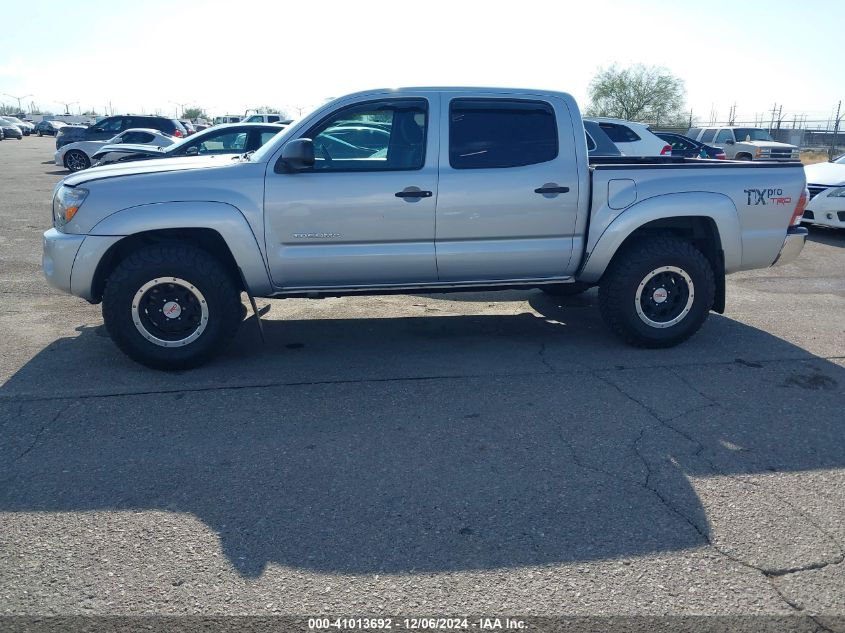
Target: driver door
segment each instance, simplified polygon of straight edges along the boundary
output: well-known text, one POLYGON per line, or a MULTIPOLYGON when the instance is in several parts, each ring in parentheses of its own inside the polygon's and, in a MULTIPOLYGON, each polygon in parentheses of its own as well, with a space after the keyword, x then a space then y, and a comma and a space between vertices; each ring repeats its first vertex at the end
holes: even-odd
POLYGON ((314 167, 293 173, 278 173, 270 163, 265 180, 265 241, 273 284, 290 289, 415 284, 437 281, 434 244, 435 203, 437 198, 438 96, 421 93, 412 97, 374 99, 343 106, 327 115, 296 137, 313 139, 316 159, 314 167))

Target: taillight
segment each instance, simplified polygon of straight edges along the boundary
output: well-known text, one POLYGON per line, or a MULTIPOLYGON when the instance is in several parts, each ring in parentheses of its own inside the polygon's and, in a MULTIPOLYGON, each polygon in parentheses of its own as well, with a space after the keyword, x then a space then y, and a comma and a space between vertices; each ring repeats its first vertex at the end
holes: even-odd
POLYGON ((667 144, 663 147, 663 148, 660 153, 661 156, 664 156, 671 155, 671 151, 672 149, 671 145, 667 144))
POLYGON ((724 152, 720 152, 715 155, 716 160, 717 159, 721 159, 724 160, 726 159, 726 155, 724 152))
POLYGON ((790 226, 796 226, 800 224, 809 199, 809 191, 807 187, 805 187, 797 203, 790 222, 790 226))
POLYGON ((179 129, 175 129, 173 136, 180 138, 184 136, 183 135, 181 131, 179 129))

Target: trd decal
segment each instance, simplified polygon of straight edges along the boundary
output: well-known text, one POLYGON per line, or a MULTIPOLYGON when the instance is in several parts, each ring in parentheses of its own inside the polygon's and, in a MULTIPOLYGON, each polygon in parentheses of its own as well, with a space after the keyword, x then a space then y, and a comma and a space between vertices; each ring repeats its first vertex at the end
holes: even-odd
POLYGON ((771 188, 769 189, 745 189, 744 192, 747 196, 747 203, 749 206, 756 205, 761 205, 772 204, 783 205, 791 203, 792 199, 788 196, 784 196, 781 188, 771 188))

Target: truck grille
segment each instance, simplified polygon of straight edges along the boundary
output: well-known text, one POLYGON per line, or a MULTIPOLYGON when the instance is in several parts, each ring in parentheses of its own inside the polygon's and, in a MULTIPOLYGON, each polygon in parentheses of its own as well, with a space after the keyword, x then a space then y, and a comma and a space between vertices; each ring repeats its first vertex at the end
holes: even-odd
POLYGON ((792 150, 786 149, 772 149, 770 154, 772 158, 786 159, 790 159, 794 156, 792 150))
POLYGON ((811 200, 818 195, 828 187, 817 185, 808 185, 808 188, 810 196, 810 200, 811 200))

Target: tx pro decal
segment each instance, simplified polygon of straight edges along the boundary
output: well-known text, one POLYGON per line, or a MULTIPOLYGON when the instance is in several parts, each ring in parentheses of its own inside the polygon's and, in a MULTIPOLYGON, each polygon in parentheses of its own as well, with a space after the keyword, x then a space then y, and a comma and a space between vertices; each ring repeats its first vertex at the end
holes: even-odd
POLYGON ((783 205, 791 203, 792 199, 791 197, 783 195, 783 190, 779 188, 771 188, 767 189, 745 189, 744 192, 747 196, 747 203, 749 206, 754 205, 761 205, 772 204, 783 205))

